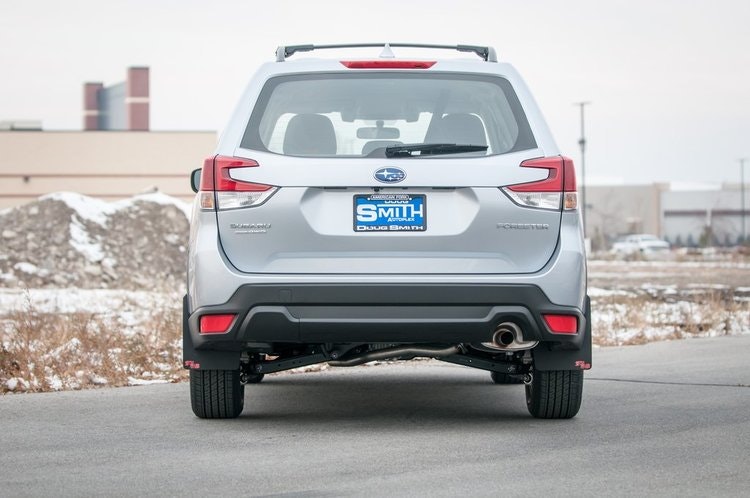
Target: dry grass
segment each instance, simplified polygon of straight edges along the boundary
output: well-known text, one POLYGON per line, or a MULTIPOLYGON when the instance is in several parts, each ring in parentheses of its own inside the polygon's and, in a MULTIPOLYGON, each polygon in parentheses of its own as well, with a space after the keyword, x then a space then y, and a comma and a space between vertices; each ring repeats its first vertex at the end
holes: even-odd
MULTIPOLYGON (((108 314, 60 313, 60 309, 86 309, 87 297, 80 306, 58 306, 48 297, 42 300, 37 309, 32 303, 31 292, 27 291, 25 304, 13 304, 20 309, 0 315, 0 393, 80 389, 101 386, 122 386, 153 381, 174 382, 186 379, 186 373, 181 367, 181 312, 170 304, 178 301, 171 296, 159 299, 136 296, 98 298, 96 309, 103 310, 101 303, 112 302, 108 314), (142 313, 149 307, 155 308, 151 313, 142 313)), ((750 333, 750 265, 708 265, 704 268, 693 264, 667 264, 656 267, 641 264, 597 261, 593 266, 592 321, 593 343, 600 346, 636 345, 654 341, 750 333)), ((306 369, 325 369, 326 365, 317 365, 306 369)))
POLYGON ((595 299, 592 305, 594 311, 593 330, 593 341, 595 345, 606 346, 637 345, 660 340, 668 340, 737 334, 750 329, 750 301, 736 299, 731 291, 720 292, 716 291, 693 295, 688 299, 684 296, 677 297, 645 294, 615 295, 595 299))
POLYGON ((91 388, 104 385, 121 386, 146 381, 181 381, 186 376, 181 366, 181 336, 180 313, 178 309, 160 310, 153 314, 152 329, 149 334, 129 333, 121 324, 87 313, 53 314, 38 312, 28 299, 24 309, 13 311, 3 318, 4 327, 0 331, 0 392, 32 392, 91 388))

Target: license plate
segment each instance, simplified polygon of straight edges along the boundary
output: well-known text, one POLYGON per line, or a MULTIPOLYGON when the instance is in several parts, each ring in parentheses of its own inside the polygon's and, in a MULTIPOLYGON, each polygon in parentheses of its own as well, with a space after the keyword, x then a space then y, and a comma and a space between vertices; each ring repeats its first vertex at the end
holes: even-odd
POLYGON ((354 195, 354 230, 358 232, 395 231, 426 231, 426 195, 398 194, 378 194, 354 195))

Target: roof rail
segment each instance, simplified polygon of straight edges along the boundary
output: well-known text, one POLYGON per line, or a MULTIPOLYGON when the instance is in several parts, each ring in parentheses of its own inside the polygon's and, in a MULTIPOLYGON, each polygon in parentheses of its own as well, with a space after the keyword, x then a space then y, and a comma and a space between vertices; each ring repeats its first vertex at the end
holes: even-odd
POLYGON ((461 45, 445 45, 425 44, 403 43, 370 43, 348 44, 324 45, 317 45, 309 44, 301 45, 279 46, 276 51, 276 62, 282 62, 297 52, 305 52, 322 49, 356 48, 371 47, 398 47, 419 48, 442 49, 456 50, 460 52, 473 52, 487 62, 497 62, 497 57, 495 49, 489 46, 461 45))

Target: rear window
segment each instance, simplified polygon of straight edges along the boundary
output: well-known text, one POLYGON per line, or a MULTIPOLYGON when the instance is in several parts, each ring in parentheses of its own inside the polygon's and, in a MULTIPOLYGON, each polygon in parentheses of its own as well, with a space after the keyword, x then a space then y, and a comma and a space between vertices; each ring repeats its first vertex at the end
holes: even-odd
POLYGON ((427 143, 443 143, 487 146, 486 151, 463 153, 472 156, 494 155, 535 148, 536 144, 518 99, 509 82, 505 78, 477 75, 429 73, 359 73, 353 74, 331 73, 311 75, 289 75, 269 79, 262 90, 243 136, 240 147, 286 155, 308 157, 383 157, 385 147, 393 145, 427 143))

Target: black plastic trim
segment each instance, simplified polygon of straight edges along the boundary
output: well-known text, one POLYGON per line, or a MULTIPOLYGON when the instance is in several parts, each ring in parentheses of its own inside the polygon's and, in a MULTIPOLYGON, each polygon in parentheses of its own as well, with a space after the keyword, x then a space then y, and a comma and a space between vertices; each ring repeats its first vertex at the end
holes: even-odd
POLYGON ((311 344, 320 343, 390 342, 401 343, 468 343, 489 341, 498 325, 504 321, 514 321, 522 328, 525 340, 552 341, 556 349, 578 350, 582 344, 587 320, 579 308, 552 304, 539 287, 533 285, 483 284, 300 284, 290 285, 259 284, 241 286, 225 304, 197 308, 187 319, 191 345, 196 350, 243 351, 250 342, 311 344), (201 314, 234 313, 239 316, 227 334, 205 336, 198 333, 201 314), (541 313, 562 313, 576 315, 579 319, 579 335, 552 335, 542 320, 541 313))
POLYGON ((583 331, 579 330, 579 340, 576 348, 571 348, 569 344, 556 342, 541 342, 532 352, 534 359, 534 369, 544 371, 567 370, 589 370, 592 365, 592 348, 591 311, 590 299, 587 295, 585 303, 584 324, 583 331))
POLYGON ((324 49, 356 48, 377 47, 399 47, 416 48, 447 49, 456 50, 460 52, 473 52, 487 62, 497 62, 497 57, 495 49, 489 46, 479 46, 462 44, 456 45, 428 44, 405 43, 393 42, 384 42, 382 43, 366 43, 344 44, 316 45, 311 44, 284 46, 279 46, 276 51, 277 62, 282 62, 296 53, 324 49))

